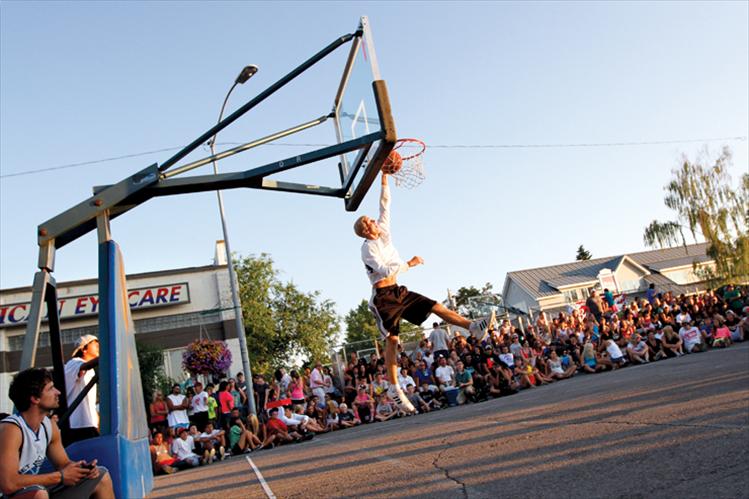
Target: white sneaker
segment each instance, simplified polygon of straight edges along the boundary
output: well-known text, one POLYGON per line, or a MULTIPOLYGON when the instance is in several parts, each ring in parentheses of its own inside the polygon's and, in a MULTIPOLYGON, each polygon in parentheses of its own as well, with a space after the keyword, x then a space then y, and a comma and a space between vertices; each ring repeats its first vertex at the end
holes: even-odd
POLYGON ((391 384, 387 392, 388 397, 393 400, 396 404, 399 410, 405 413, 412 414, 416 412, 416 410, 404 393, 400 387, 396 384, 391 384))
POLYGON ((472 322, 469 326, 469 331, 473 337, 480 341, 482 341, 488 333, 488 329, 492 324, 496 323, 496 318, 495 311, 493 310, 488 318, 478 319, 472 322))

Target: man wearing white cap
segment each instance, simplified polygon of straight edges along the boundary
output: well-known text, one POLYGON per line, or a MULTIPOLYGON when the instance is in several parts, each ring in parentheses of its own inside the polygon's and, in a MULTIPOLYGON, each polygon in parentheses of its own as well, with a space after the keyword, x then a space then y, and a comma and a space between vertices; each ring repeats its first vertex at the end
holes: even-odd
MULTIPOLYGON (((99 354, 99 341, 94 335, 84 335, 77 340, 71 359, 65 364, 65 381, 67 393, 67 401, 70 406, 94 376, 93 367, 98 366, 99 354)), ((71 415, 69 419, 70 429, 69 438, 66 439, 65 445, 76 441, 99 436, 99 415, 96 409, 97 389, 94 385, 71 415)))

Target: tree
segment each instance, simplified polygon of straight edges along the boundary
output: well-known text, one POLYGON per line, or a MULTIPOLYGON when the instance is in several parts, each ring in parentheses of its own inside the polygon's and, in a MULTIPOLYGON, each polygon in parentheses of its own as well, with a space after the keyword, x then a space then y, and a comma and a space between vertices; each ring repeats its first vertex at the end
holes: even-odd
POLYGON ((150 346, 136 340, 136 347, 141 378, 141 383, 144 394, 144 400, 147 408, 151 400, 154 392, 158 389, 163 391, 165 386, 169 385, 171 380, 165 375, 163 349, 157 346, 150 346))
POLYGON ((235 263, 250 358, 255 371, 268 373, 278 367, 289 367, 296 360, 305 359, 326 361, 340 331, 340 323, 332 301, 321 298, 319 291, 306 293, 298 289, 293 282, 283 283, 279 278, 270 256, 262 253, 259 257, 251 256, 238 258, 235 263))
MULTIPOLYGON (((348 343, 361 342, 369 340, 373 342, 379 339, 381 335, 376 323, 375 318, 369 308, 368 301, 363 299, 357 307, 349 311, 344 318, 344 322, 347 332, 345 342, 348 343)), ((415 325, 405 321, 401 321, 400 328, 400 336, 403 341, 414 339, 420 336, 422 331, 420 325, 415 325)))
POLYGON ((665 187, 666 194, 664 204, 675 212, 676 219, 662 222, 655 220, 644 230, 644 243, 652 247, 674 246, 680 243, 686 247, 685 228, 689 231, 696 242, 699 235, 708 243, 707 253, 715 262, 714 267, 698 266, 694 264, 695 272, 715 285, 730 282, 749 282, 749 174, 743 174, 738 186, 734 188, 728 171, 733 160, 729 147, 724 147, 716 159, 711 159, 706 148, 694 161, 683 155, 678 167, 672 170, 673 178, 665 187))
POLYGON ((491 292, 494 286, 488 282, 479 290, 473 286, 459 288, 457 292, 454 296, 455 304, 458 307, 463 306, 468 304, 470 298, 487 294, 491 292))
POLYGON ((592 254, 588 251, 585 249, 583 245, 580 245, 577 250, 576 260, 579 261, 584 261, 589 260, 592 258, 592 254))

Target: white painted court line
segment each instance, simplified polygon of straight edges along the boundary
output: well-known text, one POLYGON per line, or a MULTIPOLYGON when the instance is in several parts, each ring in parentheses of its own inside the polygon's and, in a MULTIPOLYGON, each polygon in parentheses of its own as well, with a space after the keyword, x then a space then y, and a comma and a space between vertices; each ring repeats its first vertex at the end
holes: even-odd
POLYGON ((276 499, 276 497, 266 482, 261 473, 249 456, 246 456, 246 459, 251 466, 255 473, 258 479, 268 498, 269 499, 276 499))

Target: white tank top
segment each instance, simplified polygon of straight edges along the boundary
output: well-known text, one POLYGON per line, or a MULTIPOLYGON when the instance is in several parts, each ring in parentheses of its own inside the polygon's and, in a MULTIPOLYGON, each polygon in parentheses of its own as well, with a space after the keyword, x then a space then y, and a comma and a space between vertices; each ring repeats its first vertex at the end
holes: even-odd
POLYGON ((20 428, 22 435, 22 444, 20 449, 19 464, 19 474, 38 474, 40 468, 46 458, 47 448, 51 439, 52 432, 51 423, 48 417, 45 416, 39 429, 36 433, 32 430, 20 415, 12 415, 0 421, 3 424, 14 424, 20 428))

